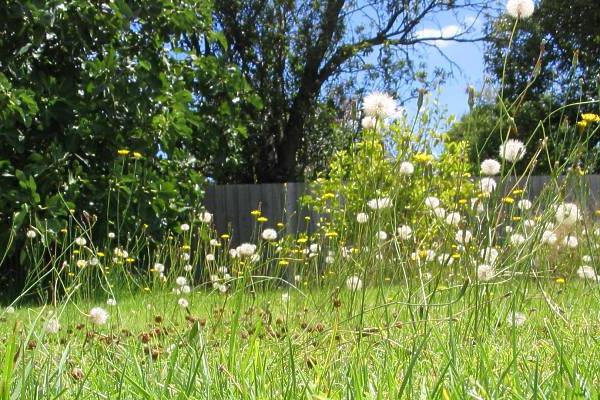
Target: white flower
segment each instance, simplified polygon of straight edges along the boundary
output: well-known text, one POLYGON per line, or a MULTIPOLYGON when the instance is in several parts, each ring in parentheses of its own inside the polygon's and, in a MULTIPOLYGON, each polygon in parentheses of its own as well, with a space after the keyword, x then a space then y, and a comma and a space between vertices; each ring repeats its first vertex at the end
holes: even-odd
POLYGON ((183 253, 182 252, 181 257, 184 261, 189 261, 191 257, 192 256, 188 253, 183 253))
POLYGON ((444 208, 438 207, 433 210, 435 216, 440 219, 444 219, 446 215, 446 212, 444 208))
POLYGON ((368 214, 361 212, 356 215, 356 219, 359 224, 363 224, 368 222, 369 218, 368 214))
POLYGON ((207 262, 211 262, 215 261, 215 255, 210 253, 208 254, 207 254, 205 258, 207 262))
POLYGON ((576 248, 578 245, 578 241, 577 237, 572 235, 567 235, 563 240, 563 244, 568 247, 571 248, 576 248))
POLYGON ((243 257, 249 257, 253 255, 255 255, 254 254, 256 250, 256 245, 248 243, 244 243, 242 244, 236 248, 238 254, 243 257))
POLYGON ((582 261, 586 263, 588 263, 592 262, 592 257, 589 255, 585 255, 582 257, 582 261))
POLYGON ((222 293, 226 293, 228 289, 228 286, 224 284, 222 284, 218 286, 218 290, 222 293))
POLYGON ((58 319, 54 318, 48 319, 45 323, 43 328, 46 333, 55 334, 59 332, 60 326, 58 319))
POLYGON ((191 291, 191 287, 188 285, 185 285, 181 286, 181 292, 185 294, 189 294, 191 291))
POLYGON ((480 253, 481 258, 483 259, 485 263, 492 265, 494 265, 497 259, 499 254, 497 250, 491 247, 488 247, 481 250, 480 253))
POLYGON ((371 129, 375 128, 377 123, 377 119, 375 117, 371 116, 365 116, 361 121, 361 125, 363 129, 371 129))
POLYGON ((430 250, 426 250, 426 256, 425 258, 427 262, 431 262, 435 260, 436 254, 437 253, 433 250, 429 249, 430 250))
POLYGON ((446 216, 446 220, 445 218, 447 224, 456 226, 460 223, 461 219, 461 217, 459 213, 457 212, 451 212, 446 216))
POLYGON ((517 207, 522 210, 527 210, 531 209, 532 205, 532 203, 530 200, 526 199, 522 199, 517 202, 517 207))
POLYGON ((277 239, 277 233, 275 229, 268 228, 268 229, 263 230, 262 234, 261 235, 263 239, 268 241, 272 241, 277 239))
POLYGON ((519 312, 515 312, 510 314, 509 314, 507 318, 507 323, 511 326, 515 327, 522 326, 526 321, 526 317, 523 313, 519 312))
POLYGON ((378 118, 383 119, 391 117, 395 115, 397 106, 396 101, 392 97, 387 94, 379 92, 374 92, 364 98, 363 103, 363 110, 366 115, 369 116, 378 118))
POLYGON ((477 267, 477 274, 478 280, 483 281, 488 281, 494 278, 495 274, 495 269, 493 266, 486 264, 482 264, 477 267))
POLYGON ((487 195, 491 194, 495 189, 496 187, 496 181, 492 178, 482 178, 479 183, 479 187, 482 193, 486 194, 487 195))
POLYGON ((514 163, 520 160, 524 157, 526 150, 524 145, 521 141, 514 139, 508 139, 505 143, 501 144, 500 149, 500 157, 506 160, 506 161, 514 163))
POLYGON ((414 168, 413 164, 407 161, 405 161, 401 163, 399 169, 399 173, 402 175, 412 175, 414 172, 414 168))
POLYGON ((517 233, 510 235, 510 243, 513 245, 519 245, 523 244, 526 240, 526 238, 521 234, 517 233))
POLYGON ((384 197, 382 198, 378 198, 369 200, 367 203, 368 207, 374 210, 376 210, 388 208, 392 206, 392 202, 390 198, 388 197, 384 197))
POLYGON ((125 258, 127 258, 129 255, 127 251, 121 248, 117 247, 116 249, 115 247, 114 253, 116 257, 125 258))
POLYGON ((481 174, 491 176, 499 174, 501 168, 501 164, 497 161, 493 159, 485 159, 481 164, 481 174))
POLYGON ((449 266, 453 264, 454 260, 454 258, 450 255, 452 254, 445 253, 441 253, 437 258, 438 263, 442 265, 447 265, 449 266))
POLYGON ((201 213, 200 212, 199 218, 201 222, 205 223, 209 223, 212 221, 213 217, 213 216, 210 212, 206 211, 205 211, 201 213))
POLYGON ((455 240, 459 243, 464 245, 469 243, 471 241, 472 237, 472 233, 468 230, 458 230, 455 236, 455 240))
POLYGON ((87 240, 86 239, 82 237, 77 237, 74 242, 79 246, 85 246, 87 244, 87 240))
POLYGON ((92 257, 89 262, 90 265, 95 266, 99 265, 100 262, 98 258, 96 257, 92 257))
POLYGON ((519 18, 523 19, 528 18, 533 14, 535 7, 533 0, 508 0, 506 5, 507 11, 509 15, 515 18, 519 18))
POLYGON ((354 291, 362 289, 363 285, 363 283, 361 279, 357 276, 351 276, 347 278, 346 282, 346 286, 350 291, 354 291))
POLYGON ((211 239, 209 242, 210 245, 212 246, 216 246, 216 247, 220 246, 220 244, 218 240, 216 239, 211 239))
POLYGON ((77 260, 76 264, 78 268, 85 268, 87 266, 88 262, 86 260, 80 259, 81 260, 77 260))
POLYGON ((582 216, 576 204, 572 203, 564 203, 558 206, 557 205, 555 216, 556 220, 559 224, 563 224, 569 226, 576 224, 578 220, 580 220, 582 216))
POLYGON ((287 293, 283 293, 281 297, 282 302, 287 303, 289 301, 290 297, 289 293, 285 292, 287 293))
POLYGON ((434 210, 439 207, 440 203, 440 200, 436 197, 432 196, 428 196, 430 197, 425 198, 425 205, 429 208, 433 210, 434 210))
POLYGON ((8 314, 14 314, 15 312, 15 308, 12 306, 7 306, 5 309, 5 313, 8 314))
POLYGON ((102 308, 98 307, 95 307, 90 310, 89 315, 90 321, 95 325, 102 325, 106 324, 107 321, 109 316, 108 312, 102 308))
POLYGON ((108 234, 108 238, 110 239, 114 239, 116 236, 114 232, 109 232, 108 234))
POLYGON ((576 272, 579 278, 584 279, 591 280, 600 281, 599 277, 600 278, 593 267, 586 265, 579 267, 576 272))
POLYGON ((186 223, 184 223, 180 225, 180 227, 181 231, 186 232, 190 230, 190 225, 186 223))
POLYGON ((157 263, 154 264, 153 268, 155 272, 159 273, 163 273, 165 270, 165 266, 162 264, 157 262, 157 263))
POLYGON ((116 306, 117 304, 116 300, 113 298, 108 298, 106 304, 109 306, 116 306))
POLYGON ((301 275, 296 275, 295 274, 294 279, 295 284, 297 284, 301 283, 302 279, 301 275))
POLYGON ((379 240, 383 241, 387 240, 388 236, 386 232, 384 231, 378 231, 376 235, 379 240))
POLYGON ((412 236, 412 228, 409 226, 405 225, 401 225, 401 226, 397 228, 398 237, 402 240, 407 240, 411 238, 412 236))
POLYGON ((185 272, 191 272, 193 270, 193 266, 190 264, 186 264, 183 268, 185 272))
POLYGON ((189 304, 189 302, 184 298, 180 298, 178 301, 178 305, 183 308, 188 308, 189 304))
POLYGON ((513 231, 513 227, 511 226, 506 226, 505 228, 505 232, 507 233, 511 233, 513 231))
POLYGON ((185 277, 181 276, 180 276, 176 278, 176 284, 181 287, 187 284, 187 279, 185 277))
POLYGON ((333 256, 330 255, 326 256, 325 260, 326 264, 332 264, 336 261, 335 260, 334 256, 333 256))
POLYGON ((34 239, 37 235, 36 231, 32 229, 31 229, 26 232, 26 237, 29 239, 34 239))

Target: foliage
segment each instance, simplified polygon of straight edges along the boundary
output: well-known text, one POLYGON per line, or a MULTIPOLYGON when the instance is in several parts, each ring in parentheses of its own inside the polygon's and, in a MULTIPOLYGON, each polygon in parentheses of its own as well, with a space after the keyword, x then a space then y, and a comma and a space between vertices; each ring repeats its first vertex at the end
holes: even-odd
POLYGON ((226 38, 227 46, 213 50, 237 66, 263 102, 264 108, 248 110, 250 125, 238 168, 217 170, 215 178, 222 182, 281 182, 301 180, 306 176, 312 177, 321 167, 320 161, 331 151, 330 145, 336 145, 335 150, 344 149, 357 134, 357 129, 344 123, 358 117, 358 99, 368 90, 380 84, 400 98, 413 98, 418 86, 427 88, 440 71, 432 78, 425 73, 425 66, 418 63, 418 50, 427 46, 435 46, 438 40, 473 41, 468 25, 455 34, 443 37, 430 37, 418 33, 418 27, 432 16, 444 12, 480 12, 490 7, 483 2, 470 0, 443 2, 432 0, 401 2, 394 0, 363 1, 333 0, 312 2, 279 0, 266 1, 216 0, 215 5, 215 28, 226 38), (340 140, 330 143, 331 134, 340 135, 340 140), (328 123, 332 118, 342 122, 333 127, 328 123), (330 103, 336 104, 337 112, 330 107, 330 103))
POLYGON ((97 217, 96 229, 103 236, 118 223, 121 229, 134 231, 142 223, 148 224, 157 237, 162 233, 158 226, 171 224, 198 206, 202 193, 201 158, 221 147, 235 147, 244 133, 236 128, 237 104, 232 98, 244 97, 245 83, 239 74, 215 57, 192 54, 179 43, 184 32, 205 35, 208 44, 221 39, 211 31, 211 3, 203 0, 176 2, 166 0, 120 1, 101 3, 86 0, 55 1, 10 1, 0 9, 0 66, 0 135, 3 145, 0 149, 1 186, 0 201, 0 247, 20 250, 22 242, 17 232, 29 223, 56 235, 65 224, 68 214, 86 212, 97 217), (231 132, 228 146, 215 133, 225 127, 231 132), (204 152, 195 151, 201 142, 204 152))

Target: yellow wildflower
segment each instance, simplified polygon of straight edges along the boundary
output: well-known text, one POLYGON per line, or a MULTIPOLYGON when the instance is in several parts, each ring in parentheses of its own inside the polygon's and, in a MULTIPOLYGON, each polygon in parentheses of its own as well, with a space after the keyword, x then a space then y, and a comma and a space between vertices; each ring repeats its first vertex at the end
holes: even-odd
POLYGON ((261 216, 257 218, 257 221, 261 223, 267 222, 268 220, 268 218, 263 216, 261 216))
POLYGON ((104 257, 105 255, 105 253, 103 252, 99 252, 101 251, 97 252, 97 256, 100 257, 104 257))
POLYGON ((279 261, 279 265, 284 266, 289 265, 289 261, 287 260, 282 259, 282 260, 279 261))
POLYGON ((259 210, 252 210, 250 214, 254 216, 259 216, 261 215, 261 211, 259 210))
POLYGON ((556 281, 556 283, 563 284, 565 283, 565 279, 563 278, 558 278, 554 281, 556 281))
POLYGON ((283 228, 284 227, 284 223, 280 222, 279 222, 275 225, 279 228, 283 228))
POLYGON ((230 238, 230 235, 228 234, 222 234, 221 237, 222 239, 226 239, 225 240, 230 238))
POLYGON ((117 151, 118 155, 123 156, 127 156, 130 152, 130 150, 125 149, 121 149, 117 151))
POLYGON ((190 250, 191 248, 191 246, 189 245, 183 245, 182 248, 182 250, 190 250))
POLYGON ((327 237, 337 237, 338 235, 338 233, 333 231, 329 231, 331 232, 326 232, 325 235, 327 237))
POLYGON ((600 122, 600 116, 596 114, 592 113, 585 113, 581 115, 582 120, 586 122, 600 122))
POLYGON ((507 204, 513 204, 515 200, 513 198, 509 197, 505 197, 501 200, 507 204))
POLYGON ((335 198, 335 194, 330 192, 323 194, 322 199, 327 200, 325 199, 335 198))
POLYGON ((142 154, 139 152, 133 152, 133 157, 136 159, 140 159, 142 158, 142 154))

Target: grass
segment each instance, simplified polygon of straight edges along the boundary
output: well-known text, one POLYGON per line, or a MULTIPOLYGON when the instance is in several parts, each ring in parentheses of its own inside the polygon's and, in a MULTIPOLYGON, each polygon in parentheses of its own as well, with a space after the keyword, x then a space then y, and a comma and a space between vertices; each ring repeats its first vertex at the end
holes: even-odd
POLYGON ((3 399, 65 398, 124 399, 241 399, 308 398, 312 399, 469 398, 597 398, 600 394, 600 318, 598 285, 579 280, 560 283, 550 279, 540 283, 525 279, 515 279, 501 283, 480 285, 448 282, 448 288, 432 281, 419 283, 420 290, 403 285, 384 285, 353 291, 344 288, 291 290, 287 302, 282 298, 283 290, 258 291, 236 290, 226 295, 202 290, 191 293, 187 310, 177 305, 175 294, 160 289, 140 295, 117 297, 118 305, 109 309, 109 324, 94 328, 85 315, 90 308, 101 303, 70 302, 54 312, 60 315, 61 328, 57 334, 44 333, 43 322, 52 311, 49 307, 20 308, 13 314, 4 314, 0 324, 2 356, 11 367, 3 374, 3 399), (513 310, 523 314, 527 319, 519 326, 509 323, 513 310))

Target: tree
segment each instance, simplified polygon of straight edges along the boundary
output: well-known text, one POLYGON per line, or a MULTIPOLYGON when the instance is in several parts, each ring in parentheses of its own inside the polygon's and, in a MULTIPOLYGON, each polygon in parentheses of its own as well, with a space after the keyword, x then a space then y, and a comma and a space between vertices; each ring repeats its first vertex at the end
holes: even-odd
MULTIPOLYGON (((362 73, 366 79, 382 76, 389 84, 389 88, 402 87, 405 82, 415 80, 417 67, 409 52, 416 46, 434 45, 435 40, 473 41, 468 34, 468 29, 446 36, 418 34, 417 30, 424 21, 440 12, 453 12, 468 10, 481 13, 487 2, 472 0, 451 1, 443 0, 391 0, 369 1, 337 0, 316 1, 264 0, 253 1, 233 0, 215 0, 215 27, 226 39, 226 47, 210 46, 204 48, 204 52, 222 53, 229 62, 237 65, 244 76, 262 100, 263 108, 246 110, 251 119, 239 169, 227 175, 217 176, 218 180, 275 182, 300 180, 309 161, 311 141, 308 134, 320 128, 319 136, 331 134, 332 130, 318 123, 329 118, 315 118, 317 111, 322 112, 329 93, 339 94, 340 87, 351 99, 354 86, 362 73)), ((189 46, 201 52, 202 38, 188 35, 189 46)))
MULTIPOLYGON (((511 136, 530 143, 529 147, 534 148, 545 137, 568 137, 571 142, 579 141, 583 131, 572 128, 584 112, 598 112, 598 104, 589 103, 590 99, 597 98, 599 92, 600 54, 600 9, 592 2, 584 0, 563 1, 559 0, 540 0, 532 17, 518 21, 504 14, 489 19, 486 28, 487 41, 485 55, 486 68, 490 75, 492 85, 500 89, 486 99, 481 98, 475 107, 452 128, 450 134, 454 139, 466 139, 471 145, 471 160, 476 163, 483 159, 497 156, 499 146, 507 128, 512 126, 511 136), (506 54, 515 22, 517 24, 505 67, 506 54), (551 112, 562 106, 575 104, 556 113, 551 112), (501 133, 499 126, 505 127, 501 133)), ((549 140, 547 146, 552 162, 562 162, 575 156, 569 153, 571 147, 555 147, 555 140, 549 140)), ((596 157, 599 138, 592 134, 575 157, 580 160, 596 157)), ((546 174, 552 169, 545 156, 536 164, 535 173, 546 174)), ((519 172, 527 166, 533 153, 532 149, 516 167, 519 172)))
POLYGON ((214 56, 191 54, 180 43, 184 34, 204 35, 207 44, 219 39, 212 31, 211 2, 204 0, 151 0, 100 2, 85 0, 43 1, 8 1, 0 9, 0 185, 0 263, 8 253, 17 257, 8 263, 16 267, 24 241, 23 226, 33 225, 42 231, 49 241, 60 240, 60 233, 72 214, 80 218, 83 212, 98 216, 94 230, 104 239, 108 231, 133 232, 145 224, 157 237, 200 204, 204 179, 200 173, 203 159, 192 152, 193 141, 202 141, 207 153, 221 146, 215 133, 228 129, 233 132, 239 124, 237 104, 244 104, 247 86, 239 73, 214 56))

